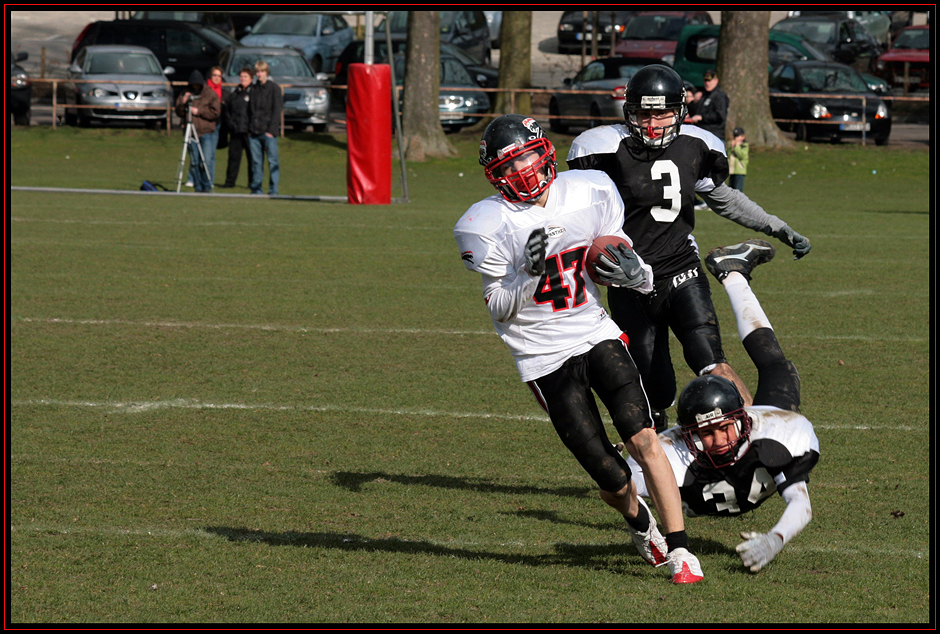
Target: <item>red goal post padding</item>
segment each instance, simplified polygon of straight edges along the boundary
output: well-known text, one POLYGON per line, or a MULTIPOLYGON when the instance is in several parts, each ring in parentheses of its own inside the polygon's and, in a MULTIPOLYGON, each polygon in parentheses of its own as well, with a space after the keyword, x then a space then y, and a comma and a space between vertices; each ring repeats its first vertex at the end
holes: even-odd
POLYGON ((348 200, 350 204, 391 204, 392 150, 391 70, 388 64, 371 64, 355 63, 349 65, 346 105, 347 133, 348 144, 347 177, 348 200))

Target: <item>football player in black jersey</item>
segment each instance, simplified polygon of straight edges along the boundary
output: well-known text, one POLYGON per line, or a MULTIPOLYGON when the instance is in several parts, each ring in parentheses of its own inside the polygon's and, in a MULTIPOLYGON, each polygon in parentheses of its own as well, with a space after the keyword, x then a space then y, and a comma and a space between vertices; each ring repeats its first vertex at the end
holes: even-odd
MULTIPOLYGON (((757 508, 777 491, 787 504, 779 521, 766 533, 742 531, 743 541, 736 548, 745 567, 755 573, 772 560, 781 549, 806 526, 813 516, 808 491, 809 474, 819 459, 819 443, 809 420, 800 413, 800 378, 795 366, 784 356, 774 332, 749 283, 752 268, 773 258, 774 248, 764 240, 748 240, 743 243, 713 250, 705 257, 706 268, 720 280, 731 302, 742 343, 758 370, 758 387, 752 406, 746 406, 735 385, 723 377, 708 375, 693 378, 680 394, 677 406, 679 425, 658 435, 675 473, 687 516, 736 516, 757 508)), ((640 496, 646 488, 643 475, 628 458, 640 496)))
POLYGON ((695 194, 701 196, 718 214, 751 229, 776 237, 792 248, 796 260, 810 252, 810 242, 777 217, 767 213, 744 194, 723 184, 730 173, 722 139, 693 125, 682 125, 687 113, 685 88, 679 75, 668 66, 650 65, 637 72, 629 81, 623 109, 626 123, 593 128, 576 137, 566 160, 570 169, 596 169, 606 172, 615 183, 625 204, 624 231, 636 241, 635 250, 653 267, 655 292, 644 296, 625 289, 609 289, 608 302, 613 318, 630 339, 629 349, 643 377, 659 431, 667 427, 665 411, 674 401, 677 383, 669 349, 669 328, 682 344, 685 360, 696 375, 718 375, 733 381, 748 406, 753 400, 742 380, 725 360, 717 317, 692 232, 694 225, 695 194))

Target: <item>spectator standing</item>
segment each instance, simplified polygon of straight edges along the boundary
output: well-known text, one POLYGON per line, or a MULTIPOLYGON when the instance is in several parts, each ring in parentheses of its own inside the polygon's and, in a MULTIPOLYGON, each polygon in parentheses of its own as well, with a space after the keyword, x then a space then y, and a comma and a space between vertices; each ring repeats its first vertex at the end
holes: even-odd
POLYGON ((269 67, 266 61, 260 60, 255 64, 256 82, 252 88, 249 103, 249 144, 251 159, 251 175, 250 188, 252 194, 263 194, 262 183, 264 174, 263 159, 267 154, 269 174, 269 195, 273 196, 278 194, 279 176, 278 147, 278 137, 280 133, 280 122, 283 105, 283 98, 280 87, 273 81, 269 79, 269 67))
POLYGON ((211 148, 206 155, 206 160, 211 182, 215 184, 215 174, 216 154, 219 141, 220 127, 222 122, 221 115, 221 106, 223 98, 223 90, 222 86, 223 72, 221 66, 215 66, 210 69, 208 86, 217 97, 220 108, 220 115, 217 122, 216 128, 207 139, 207 145, 211 143, 211 148))
POLYGON ((190 177, 196 192, 210 192, 212 187, 211 171, 208 164, 211 155, 213 162, 217 138, 216 134, 217 122, 221 113, 221 104, 214 90, 205 84, 203 76, 195 69, 190 76, 188 89, 176 99, 176 114, 186 123, 190 114, 197 139, 190 142, 190 177), (206 158, 204 163, 202 157, 206 158))
POLYGON ((227 171, 225 182, 221 187, 230 188, 235 186, 238 175, 243 154, 245 154, 248 168, 248 182, 250 187, 252 179, 252 162, 249 147, 249 112, 250 100, 254 70, 246 66, 239 71, 239 83, 225 98, 223 109, 223 117, 227 125, 229 136, 227 171))
POLYGON ((733 137, 728 147, 729 168, 730 168, 729 186, 734 189, 743 192, 743 187, 749 160, 749 145, 746 139, 744 128, 736 127, 733 131, 733 137))
POLYGON ((692 115, 685 120, 686 123, 692 123, 716 136, 723 142, 725 141, 727 115, 729 103, 729 99, 726 93, 718 86, 719 79, 715 70, 709 69, 703 74, 704 90, 693 102, 691 109, 692 115))

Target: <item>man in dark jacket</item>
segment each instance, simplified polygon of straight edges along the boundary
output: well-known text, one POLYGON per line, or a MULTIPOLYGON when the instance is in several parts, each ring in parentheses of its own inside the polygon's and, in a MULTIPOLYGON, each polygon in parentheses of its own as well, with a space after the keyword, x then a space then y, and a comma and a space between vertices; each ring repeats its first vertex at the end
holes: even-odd
POLYGON ((703 75, 705 89, 700 98, 696 99, 690 107, 693 114, 685 122, 694 124, 701 128, 710 132, 724 142, 726 138, 726 123, 729 104, 729 99, 726 93, 718 87, 719 79, 715 70, 709 69, 703 75))
POLYGON ((239 84, 226 95, 223 107, 223 116, 228 128, 229 138, 227 171, 225 183, 221 187, 230 188, 235 186, 243 153, 247 155, 248 175, 248 181, 250 187, 252 171, 251 156, 249 148, 249 114, 250 96, 254 71, 248 67, 239 70, 239 84))
POLYGON ((190 175, 196 192, 208 192, 212 190, 211 166, 207 164, 211 159, 214 164, 214 156, 217 143, 217 121, 221 114, 221 105, 218 95, 206 84, 199 70, 194 70, 190 76, 188 89, 177 98, 175 106, 177 114, 186 125, 190 114, 197 140, 190 141, 189 148, 191 166, 190 175))
POLYGON ((283 98, 280 87, 269 78, 269 66, 265 61, 260 60, 255 64, 256 82, 252 89, 249 104, 249 145, 251 157, 251 179, 250 188, 252 194, 263 194, 262 185, 264 172, 263 165, 263 155, 267 153, 269 173, 269 195, 273 196, 278 194, 279 171, 277 139, 280 133, 280 122, 283 105, 283 98))

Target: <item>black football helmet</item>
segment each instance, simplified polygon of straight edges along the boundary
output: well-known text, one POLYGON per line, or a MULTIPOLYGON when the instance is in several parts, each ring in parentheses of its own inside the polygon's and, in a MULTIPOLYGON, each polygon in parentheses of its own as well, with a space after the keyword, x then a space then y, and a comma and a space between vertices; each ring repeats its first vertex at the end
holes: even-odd
POLYGON ((680 395, 677 405, 677 414, 682 436, 691 452, 699 463, 705 466, 717 468, 726 467, 736 462, 746 453, 750 443, 751 420, 744 407, 744 402, 733 382, 723 377, 712 375, 705 375, 696 378, 689 382, 680 395), (737 438, 725 444, 705 450, 700 435, 701 431, 716 428, 729 420, 734 421, 737 438))
POLYGON ((542 129, 534 119, 521 115, 511 114, 497 117, 486 128, 481 139, 479 163, 485 168, 486 177, 508 202, 529 202, 537 199, 545 192, 556 177, 556 153, 552 143, 546 138, 542 129), (511 162, 531 151, 540 158, 523 168, 517 171, 511 162))
POLYGON ((653 148, 667 147, 677 136, 680 128, 688 113, 686 102, 686 91, 683 80, 671 67, 654 64, 643 68, 633 75, 626 88, 623 109, 625 121, 631 135, 653 148), (670 111, 674 112, 673 123, 663 127, 643 126, 639 124, 638 115, 640 111, 670 111))

